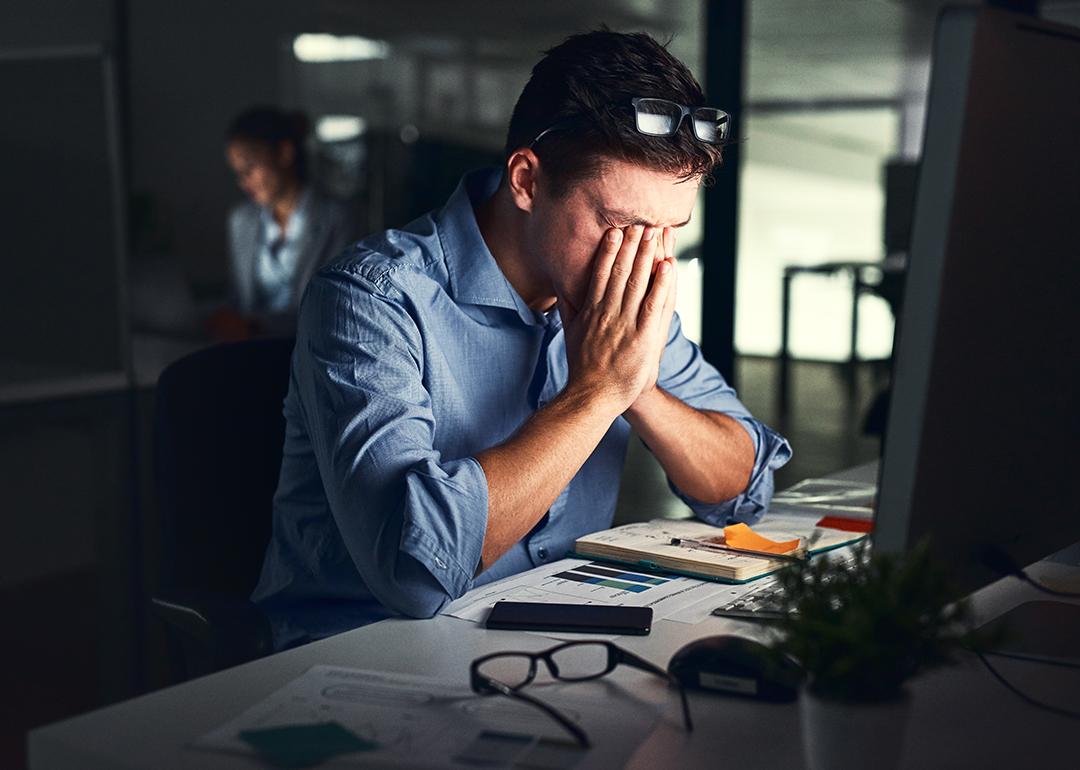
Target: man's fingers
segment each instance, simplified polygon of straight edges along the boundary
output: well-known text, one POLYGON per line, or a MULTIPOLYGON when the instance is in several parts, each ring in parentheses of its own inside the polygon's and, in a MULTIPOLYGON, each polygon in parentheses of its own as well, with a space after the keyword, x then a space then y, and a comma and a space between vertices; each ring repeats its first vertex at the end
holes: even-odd
POLYGON ((627 281, 632 271, 642 238, 644 228, 638 225, 633 225, 625 229, 619 250, 612 266, 605 294, 605 302, 617 310, 621 307, 627 281))
POLYGON ((661 245, 661 231, 657 228, 648 227, 644 230, 634 262, 626 282, 626 288, 623 296, 622 305, 628 312, 636 313, 649 286, 650 278, 656 265, 655 256, 661 245))
POLYGON ((639 328, 647 328, 653 324, 660 324, 670 296, 674 277, 674 266, 671 260, 666 259, 658 264, 649 292, 643 301, 639 322, 639 328))
POLYGON ((663 230, 663 245, 664 243, 663 257, 670 259, 675 257, 675 233, 673 228, 668 227, 663 230))
POLYGON ((594 262, 594 269, 589 291, 589 300, 591 304, 598 304, 605 295, 613 264, 623 240, 623 232, 616 228, 611 228, 605 233, 597 250, 594 262))
POLYGON ((674 228, 665 228, 665 234, 666 258, 669 262, 671 267, 671 283, 663 311, 662 323, 665 335, 670 327, 671 318, 674 312, 677 299, 678 264, 675 254, 675 246, 676 240, 674 228))
POLYGON ((674 312, 677 299, 678 267, 677 262, 673 257, 666 261, 670 266, 670 273, 671 279, 667 297, 663 310, 661 319, 664 333, 666 335, 670 327, 671 318, 674 312))

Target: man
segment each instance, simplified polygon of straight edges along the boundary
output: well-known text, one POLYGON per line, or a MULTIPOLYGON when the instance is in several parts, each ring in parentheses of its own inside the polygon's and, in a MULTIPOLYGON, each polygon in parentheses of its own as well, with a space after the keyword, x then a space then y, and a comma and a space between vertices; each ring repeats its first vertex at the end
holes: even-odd
POLYGON ((510 123, 504 168, 469 174, 442 210, 357 244, 315 276, 304 297, 285 410, 287 429, 282 471, 274 506, 274 533, 254 598, 272 618, 278 648, 337 632, 396 613, 424 618, 475 586, 563 557, 580 535, 610 527, 631 426, 660 461, 674 489, 702 519, 717 524, 758 519, 772 494, 772 471, 790 457, 788 442, 751 417, 719 374, 683 335, 675 313, 675 230, 689 220, 701 181, 718 163, 727 115, 704 107, 700 87, 686 68, 650 37, 601 31, 572 37, 545 55, 522 92, 510 123))

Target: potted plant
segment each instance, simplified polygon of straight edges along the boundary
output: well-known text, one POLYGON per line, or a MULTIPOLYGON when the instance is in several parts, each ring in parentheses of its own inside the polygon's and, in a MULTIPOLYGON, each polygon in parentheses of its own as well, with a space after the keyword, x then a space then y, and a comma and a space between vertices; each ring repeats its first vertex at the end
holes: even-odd
POLYGON ((925 543, 903 556, 875 554, 864 543, 857 547, 852 560, 822 558, 794 563, 779 574, 785 618, 778 623, 782 638, 774 647, 776 654, 795 659, 805 675, 800 706, 805 754, 810 768, 864 768, 872 762, 876 770, 898 765, 910 706, 905 683, 923 671, 952 663, 961 649, 982 648, 986 641, 974 628, 969 602, 952 600, 945 570, 934 561, 925 543))

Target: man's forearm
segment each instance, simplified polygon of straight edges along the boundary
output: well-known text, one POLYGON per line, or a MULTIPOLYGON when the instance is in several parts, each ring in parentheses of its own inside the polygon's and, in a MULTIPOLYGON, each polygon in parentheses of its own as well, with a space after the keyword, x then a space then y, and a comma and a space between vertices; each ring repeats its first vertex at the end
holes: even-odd
POLYGON ((749 434, 735 419, 721 413, 697 410, 659 388, 655 388, 649 393, 642 396, 624 416, 649 447, 673 483, 688 496, 705 503, 718 503, 733 498, 745 490, 749 482, 754 462, 754 446, 749 434))
POLYGON ((476 459, 484 470, 488 486, 488 518, 481 556, 482 568, 487 569, 535 526, 591 454, 618 415, 618 411, 598 395, 565 390, 544 408, 538 411, 507 441, 477 454, 476 459))

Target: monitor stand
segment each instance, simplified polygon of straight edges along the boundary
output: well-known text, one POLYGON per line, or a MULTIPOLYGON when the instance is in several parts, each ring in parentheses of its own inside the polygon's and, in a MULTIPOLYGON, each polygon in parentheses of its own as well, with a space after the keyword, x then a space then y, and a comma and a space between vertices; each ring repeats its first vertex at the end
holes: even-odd
POLYGON ((1080 667, 1080 605, 1063 601, 1045 600, 1035 600, 1021 604, 981 627, 983 631, 991 631, 1001 627, 1005 639, 993 648, 992 653, 1030 660, 1080 667))
MULTIPOLYGON (((1025 602, 984 625, 982 630, 990 630, 1001 627, 1005 637, 993 652, 1020 658, 1080 667, 1080 603, 1047 598, 1025 602)), ((1045 558, 1044 562, 1063 565, 1080 571, 1080 541, 1045 558)), ((1074 578, 1061 585, 1049 585, 1049 587, 1071 592, 1080 592, 1080 581, 1074 578)))

